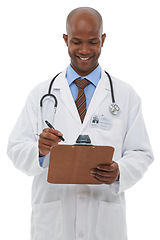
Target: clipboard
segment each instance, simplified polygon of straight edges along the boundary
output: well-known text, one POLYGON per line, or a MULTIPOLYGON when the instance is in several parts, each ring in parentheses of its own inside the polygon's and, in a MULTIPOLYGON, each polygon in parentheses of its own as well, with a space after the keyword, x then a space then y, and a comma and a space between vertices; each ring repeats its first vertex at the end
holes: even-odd
POLYGON ((64 145, 60 144, 60 145, 52 147, 50 152, 50 156, 48 172, 48 177, 47 182, 55 184, 103 184, 90 175, 90 169, 95 168, 99 164, 112 164, 112 159, 114 152, 114 148, 110 146, 106 146, 78 145, 64 145))

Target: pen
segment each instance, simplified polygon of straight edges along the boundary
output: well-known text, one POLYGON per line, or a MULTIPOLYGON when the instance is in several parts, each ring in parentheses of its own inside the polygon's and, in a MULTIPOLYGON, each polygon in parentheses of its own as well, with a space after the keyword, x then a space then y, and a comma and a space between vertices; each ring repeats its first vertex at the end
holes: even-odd
MULTIPOLYGON (((55 129, 46 119, 45 122, 49 128, 55 129)), ((65 139, 61 136, 59 136, 57 137, 63 141, 65 141, 65 139)))

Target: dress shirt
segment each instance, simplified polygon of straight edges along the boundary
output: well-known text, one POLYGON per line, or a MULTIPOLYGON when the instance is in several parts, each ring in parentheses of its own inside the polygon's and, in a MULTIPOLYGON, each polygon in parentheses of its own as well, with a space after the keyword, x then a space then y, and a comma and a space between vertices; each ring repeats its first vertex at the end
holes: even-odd
POLYGON ((75 71, 71 66, 70 64, 66 72, 66 78, 68 82, 70 88, 74 101, 75 101, 78 95, 78 88, 74 82, 75 79, 80 78, 82 79, 85 78, 90 81, 90 83, 84 90, 86 98, 86 108, 88 108, 90 102, 95 90, 98 83, 101 77, 101 68, 99 64, 96 69, 94 69, 91 73, 87 75, 82 77, 76 72, 75 71))

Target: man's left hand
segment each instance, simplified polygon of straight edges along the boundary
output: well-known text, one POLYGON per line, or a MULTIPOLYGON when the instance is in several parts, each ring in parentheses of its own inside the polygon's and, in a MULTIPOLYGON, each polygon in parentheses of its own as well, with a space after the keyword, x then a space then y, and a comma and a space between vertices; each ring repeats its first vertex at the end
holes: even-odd
POLYGON ((111 165, 103 164, 97 165, 97 168, 91 169, 91 171, 90 172, 93 177, 100 182, 106 184, 111 184, 118 180, 119 180, 119 174, 120 174, 118 165, 117 163, 113 161, 111 165))

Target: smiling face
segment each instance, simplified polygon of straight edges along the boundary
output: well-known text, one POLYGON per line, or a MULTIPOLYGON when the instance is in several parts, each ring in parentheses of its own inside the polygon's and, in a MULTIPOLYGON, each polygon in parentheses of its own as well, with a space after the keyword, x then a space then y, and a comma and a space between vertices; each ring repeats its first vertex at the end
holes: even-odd
POLYGON ((68 48, 68 52, 71 59, 71 65, 76 72, 81 76, 85 76, 92 72, 98 65, 98 59, 101 53, 101 48, 103 45, 106 36, 104 33, 102 36, 102 24, 99 18, 99 17, 92 13, 86 11, 78 13, 76 13, 68 20, 67 25, 67 35, 63 34, 63 37, 65 41, 68 48))

